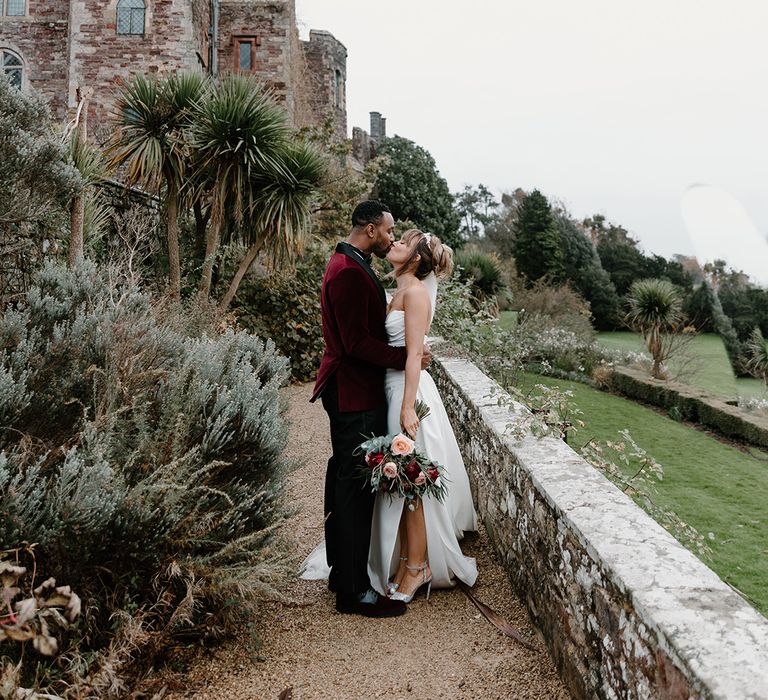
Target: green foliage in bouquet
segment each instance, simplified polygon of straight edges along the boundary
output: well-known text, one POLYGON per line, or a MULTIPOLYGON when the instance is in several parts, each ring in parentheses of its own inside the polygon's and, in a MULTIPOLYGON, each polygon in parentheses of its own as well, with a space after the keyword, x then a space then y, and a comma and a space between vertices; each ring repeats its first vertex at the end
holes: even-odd
POLYGON ((116 273, 87 263, 72 271, 47 265, 23 301, 0 318, 0 542, 12 549, 34 541, 37 578, 67 582, 84 601, 79 625, 58 638, 59 649, 71 662, 35 670, 35 655, 6 651, 5 667, 18 666, 20 682, 46 686, 51 693, 75 686, 82 697, 110 697, 121 694, 120 674, 143 646, 156 646, 171 636, 219 635, 232 628, 232 622, 275 584, 288 568, 285 554, 273 533, 284 512, 281 500, 286 435, 278 392, 288 377, 287 363, 271 342, 218 326, 204 308, 157 305, 135 286, 118 281, 116 273))
MULTIPOLYGON (((399 496, 405 499, 410 510, 415 510, 419 500, 428 497, 433 497, 442 502, 447 494, 447 480, 443 466, 417 451, 414 441, 403 433, 384 436, 374 436, 360 445, 359 449, 365 456, 364 475, 369 482, 373 492, 380 492, 390 497, 399 496)), ((430 413, 430 409, 424 402, 417 400, 414 406, 419 421, 423 421, 430 413)))

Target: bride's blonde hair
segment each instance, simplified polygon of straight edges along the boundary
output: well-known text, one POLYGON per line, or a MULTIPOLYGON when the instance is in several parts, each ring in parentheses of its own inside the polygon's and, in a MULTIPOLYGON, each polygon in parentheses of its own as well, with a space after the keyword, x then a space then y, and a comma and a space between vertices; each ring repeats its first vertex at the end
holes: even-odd
POLYGON ((453 251, 449 246, 441 242, 436 235, 424 232, 418 229, 409 229, 403 234, 402 239, 406 244, 410 245, 418 239, 409 259, 402 265, 401 271, 409 270, 415 265, 414 273, 417 279, 423 280, 432 271, 439 278, 446 278, 451 274, 453 267, 453 251), (417 262, 416 257, 420 258, 417 262))

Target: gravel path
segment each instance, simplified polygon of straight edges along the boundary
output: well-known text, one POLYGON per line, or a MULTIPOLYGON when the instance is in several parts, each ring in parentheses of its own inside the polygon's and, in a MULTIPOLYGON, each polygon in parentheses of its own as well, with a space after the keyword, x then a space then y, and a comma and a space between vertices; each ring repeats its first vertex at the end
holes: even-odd
MULTIPOLYGON (((265 603, 254 629, 264 644, 243 639, 225 644, 192 666, 184 675, 185 692, 176 691, 170 698, 275 700, 290 686, 294 700, 434 698, 468 699, 480 698, 565 699, 569 698, 540 639, 535 634, 523 604, 513 592, 505 574, 491 552, 484 531, 464 538, 463 551, 478 559, 479 577, 474 590, 476 596, 531 638, 536 650, 531 652, 498 632, 458 589, 434 591, 428 603, 422 595, 413 602, 404 616, 379 621, 336 613, 325 582, 293 580, 287 593, 293 603, 265 603)), ((301 510, 288 523, 298 557, 303 558, 322 538, 322 490, 327 457, 330 450, 327 419, 321 405, 308 404, 310 385, 287 388, 290 405, 290 455, 304 463, 290 478, 289 495, 301 510)))

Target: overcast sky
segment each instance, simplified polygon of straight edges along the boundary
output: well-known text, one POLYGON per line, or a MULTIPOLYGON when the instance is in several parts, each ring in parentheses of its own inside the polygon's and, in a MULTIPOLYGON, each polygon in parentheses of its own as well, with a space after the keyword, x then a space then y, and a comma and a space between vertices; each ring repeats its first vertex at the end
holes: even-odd
POLYGON ((709 251, 718 244, 734 250, 738 241, 761 248, 745 260, 762 258, 768 282, 768 244, 760 246, 768 229, 768 7, 766 0, 643 0, 479 0, 451 3, 444 0, 297 0, 298 25, 305 39, 310 28, 330 30, 348 49, 347 98, 349 126, 369 127, 368 111, 377 110, 387 117, 387 133, 408 137, 431 152, 453 192, 468 184, 484 183, 496 192, 537 187, 548 196, 561 199, 578 218, 598 212, 629 229, 647 251, 667 256, 709 251), (724 218, 724 227, 696 226, 697 220, 724 218), (726 226, 728 215, 741 205, 740 225, 726 226), (696 197, 683 197, 690 186, 703 184, 696 197), (708 216, 696 211, 707 204, 708 216))

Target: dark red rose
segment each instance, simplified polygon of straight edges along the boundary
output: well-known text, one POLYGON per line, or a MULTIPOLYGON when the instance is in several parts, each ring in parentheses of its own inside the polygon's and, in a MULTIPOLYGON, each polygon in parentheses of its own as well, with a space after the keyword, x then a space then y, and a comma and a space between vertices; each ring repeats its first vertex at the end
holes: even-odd
POLYGON ((405 467, 405 473, 409 480, 414 481, 417 477, 421 469, 416 461, 413 461, 405 467))
POLYGON ((402 482, 402 487, 404 492, 408 492, 411 490, 411 486, 410 483, 406 482, 402 482))
POLYGON ((437 468, 433 466, 433 467, 429 468, 427 472, 427 475, 431 481, 435 481, 439 475, 439 472, 437 468))
POLYGON ((383 462, 384 456, 381 452, 377 453, 370 453, 366 455, 366 462, 372 469, 378 466, 383 462))

